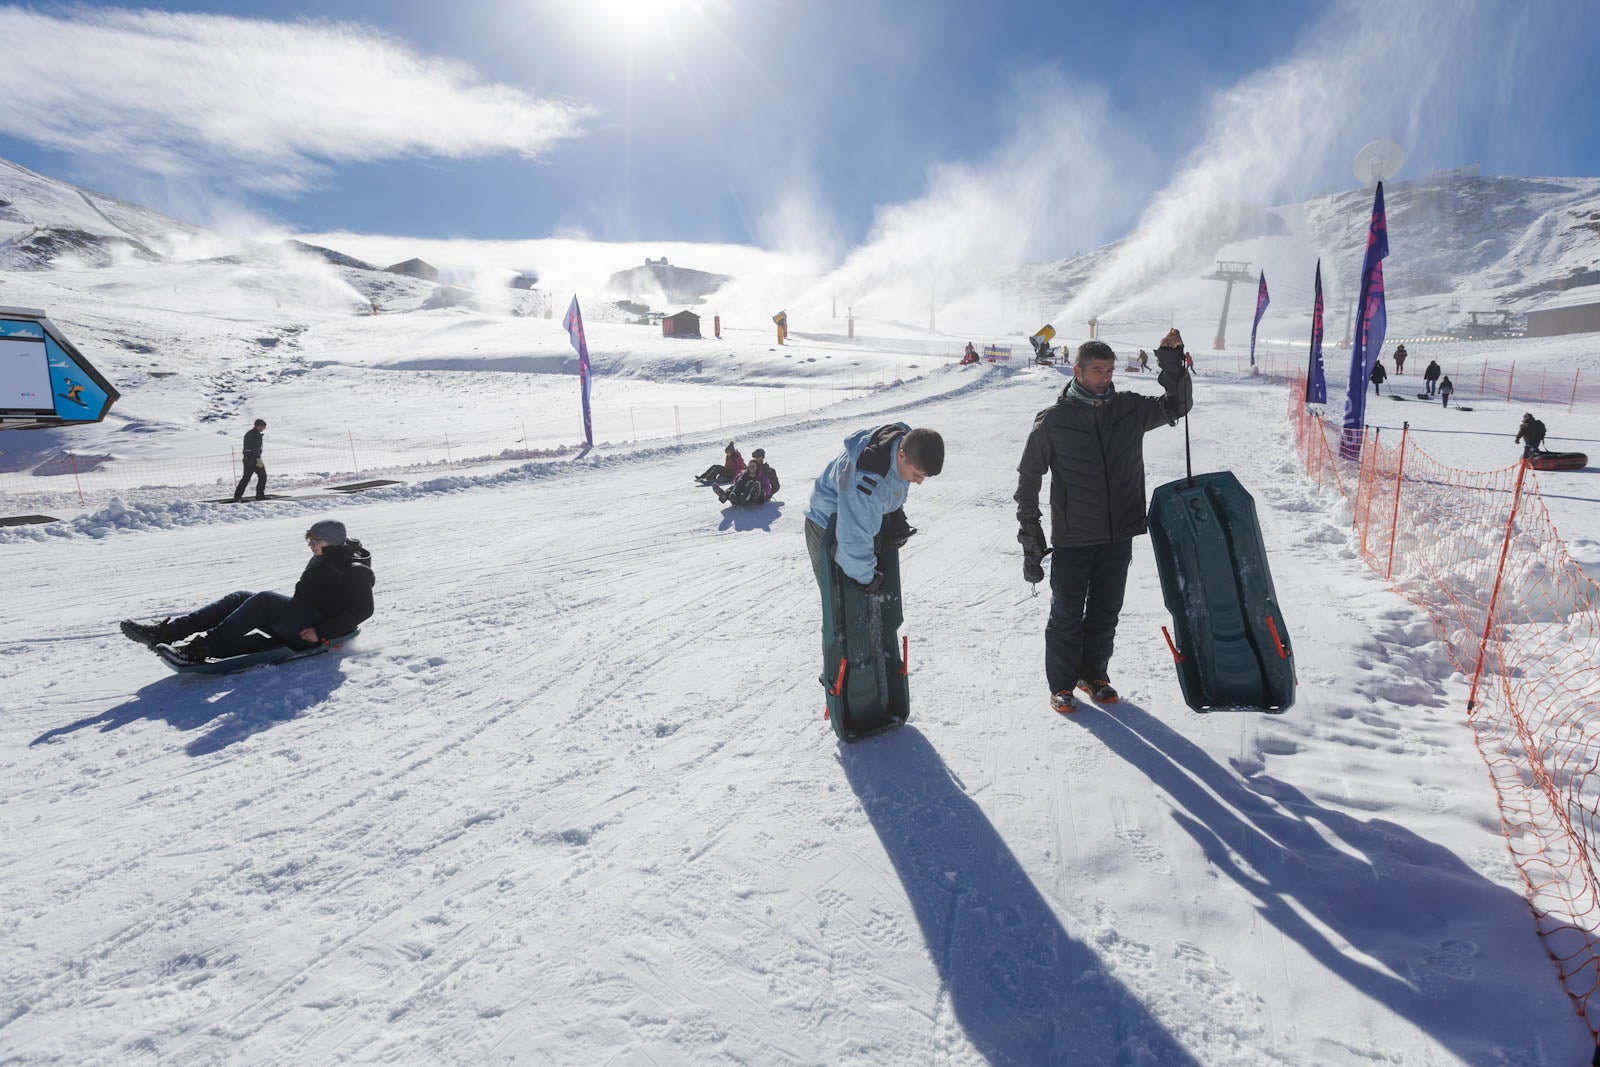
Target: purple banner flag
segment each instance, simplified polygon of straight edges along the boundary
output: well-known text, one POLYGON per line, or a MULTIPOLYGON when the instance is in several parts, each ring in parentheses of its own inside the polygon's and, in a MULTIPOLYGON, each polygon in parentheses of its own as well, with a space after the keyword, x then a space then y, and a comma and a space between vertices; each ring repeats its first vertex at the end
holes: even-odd
POLYGON ((1340 443, 1340 456, 1346 459, 1359 459, 1364 436, 1367 387, 1386 335, 1386 310, 1382 266, 1382 261, 1389 253, 1383 190, 1380 181, 1377 186, 1358 292, 1359 307, 1356 315, 1347 394, 1340 443))
POLYGON ((1250 353, 1250 364, 1253 369, 1256 365, 1255 353, 1257 329, 1270 300, 1263 270, 1260 274, 1257 302, 1253 326, 1250 353))
POLYGON ((579 368, 582 403, 582 414, 586 447, 593 447, 593 438, 590 399, 590 363, 583 323, 577 298, 575 294, 562 324, 569 334, 569 338, 579 357, 579 368))
POLYGON ((1319 258, 1316 266, 1313 316, 1309 358, 1304 399, 1307 404, 1325 405, 1327 401, 1325 372, 1322 349, 1324 322, 1324 298, 1319 258))

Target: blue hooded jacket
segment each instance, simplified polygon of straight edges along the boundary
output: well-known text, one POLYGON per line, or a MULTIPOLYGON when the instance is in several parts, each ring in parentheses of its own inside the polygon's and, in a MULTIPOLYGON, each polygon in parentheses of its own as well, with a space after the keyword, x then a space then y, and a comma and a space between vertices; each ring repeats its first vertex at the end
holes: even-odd
POLYGON ((896 423, 857 432, 844 440, 844 451, 829 464, 815 481, 806 516, 823 529, 837 513, 835 561, 848 577, 866 586, 874 579, 877 561, 873 543, 885 515, 904 506, 910 484, 898 474, 895 459, 901 441, 911 428, 905 423, 896 423))

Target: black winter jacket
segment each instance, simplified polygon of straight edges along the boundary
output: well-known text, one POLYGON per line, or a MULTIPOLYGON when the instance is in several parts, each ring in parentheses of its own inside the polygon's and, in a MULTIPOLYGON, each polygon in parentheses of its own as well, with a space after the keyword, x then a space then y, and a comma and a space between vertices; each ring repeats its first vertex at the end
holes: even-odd
POLYGON ((323 617, 314 627, 324 639, 348 633, 374 613, 372 592, 376 576, 371 568, 371 555, 358 540, 349 540, 343 544, 325 546, 321 555, 311 559, 295 587, 293 599, 311 604, 323 617))
POLYGON ((253 428, 246 432, 243 442, 243 464, 247 469, 255 465, 256 461, 260 460, 263 449, 263 436, 260 430, 253 428))
POLYGON ((1050 472, 1051 542, 1054 546, 1094 545, 1130 539, 1147 531, 1142 444, 1144 433, 1182 418, 1192 407, 1192 382, 1178 355, 1177 369, 1164 369, 1157 380, 1166 392, 1160 397, 1115 391, 1107 402, 1091 405, 1069 397, 1070 384, 1054 406, 1039 412, 1018 467, 1017 518, 1025 525, 1040 521, 1039 494, 1044 473, 1050 472))

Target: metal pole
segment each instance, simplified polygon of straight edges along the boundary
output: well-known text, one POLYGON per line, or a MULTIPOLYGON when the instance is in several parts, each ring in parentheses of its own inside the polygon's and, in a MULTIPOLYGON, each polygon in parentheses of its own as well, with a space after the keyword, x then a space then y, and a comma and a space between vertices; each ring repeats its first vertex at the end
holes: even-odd
POLYGON ((1386 574, 1386 580, 1392 579, 1393 558, 1397 536, 1399 504, 1409 426, 1409 421, 1403 423, 1399 460, 1395 481, 1394 503, 1392 516, 1391 537, 1386 574))
POLYGON ((1569 413, 1572 411, 1575 404, 1576 394, 1578 386, 1580 371, 1575 371, 1571 398, 1569 401, 1569 413))
POLYGON ((1523 459, 1520 464, 1514 491, 1513 501, 1508 519, 1495 581, 1487 613, 1477 662, 1469 695, 1468 708, 1469 713, 1475 708, 1476 696, 1485 658, 1487 641, 1491 629, 1507 556, 1514 529, 1514 524, 1519 505, 1524 478, 1529 467, 1527 459, 1523 459))
POLYGON ((1508 376, 1508 380, 1506 398, 1508 402, 1512 400, 1512 386, 1514 381, 1515 367, 1515 361, 1513 361, 1511 369, 1508 376))
POLYGON ((352 464, 354 472, 359 475, 360 471, 353 443, 353 436, 347 428, 347 438, 349 442, 352 458, 352 464))
POLYGON ((81 507, 85 503, 81 486, 81 480, 79 479, 75 456, 69 452, 68 457, 74 476, 81 507))
POLYGON ((1228 280, 1226 284, 1224 301, 1218 327, 1213 346, 1214 350, 1221 350, 1225 348, 1225 335, 1227 318, 1231 301, 1231 290, 1234 284, 1232 280, 1228 280))
POLYGON ((632 427, 633 435, 633 439, 636 443, 638 439, 635 412, 634 407, 630 406, 630 423, 632 427))
POLYGON ((447 455, 447 466, 453 466, 453 459, 451 455, 450 445, 447 432, 444 436, 444 444, 447 455))

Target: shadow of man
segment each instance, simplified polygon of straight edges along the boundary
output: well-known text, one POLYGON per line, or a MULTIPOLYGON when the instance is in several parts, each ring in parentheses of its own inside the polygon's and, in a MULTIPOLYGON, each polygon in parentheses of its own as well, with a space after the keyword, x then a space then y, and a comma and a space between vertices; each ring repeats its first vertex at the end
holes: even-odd
POLYGON ((57 742, 62 736, 94 726, 107 733, 141 719, 164 722, 185 733, 209 726, 213 728, 188 743, 185 752, 192 757, 213 753, 288 720, 329 697, 345 681, 338 654, 325 654, 286 664, 254 669, 231 676, 171 675, 145 686, 123 703, 103 713, 49 730, 31 742, 30 746, 57 742))
POLYGON ((900 878, 960 1025, 975 1047, 992 1063, 1028 1065, 1155 1064, 1174 1067, 1197 1064, 1126 987, 1106 973, 1096 952, 1068 934, 998 833, 923 736, 913 726, 840 748, 839 760, 900 878))
POLYGON ((733 529, 740 532, 758 529, 770 531, 773 522, 780 517, 783 501, 769 500, 759 505, 751 506, 730 504, 725 507, 718 529, 723 530, 733 529))
POLYGON ((1544 1015, 1531 1009, 1548 1001, 1553 990, 1516 990, 1497 979, 1471 981, 1477 969, 1491 976, 1510 961, 1528 960, 1531 917, 1523 897, 1486 879, 1449 850, 1382 819, 1360 820, 1317 804, 1296 788, 1264 773, 1242 778, 1216 763, 1204 750, 1124 698, 1109 715, 1091 711, 1071 718, 1174 799, 1174 817, 1193 837, 1214 869, 1228 876, 1257 900, 1258 912, 1330 972, 1417 1026, 1468 1063, 1497 1062, 1518 1024, 1530 1029, 1544 1015), (1332 844, 1315 823, 1344 845, 1332 844), (1519 997, 1530 1010, 1518 1011, 1519 997))

